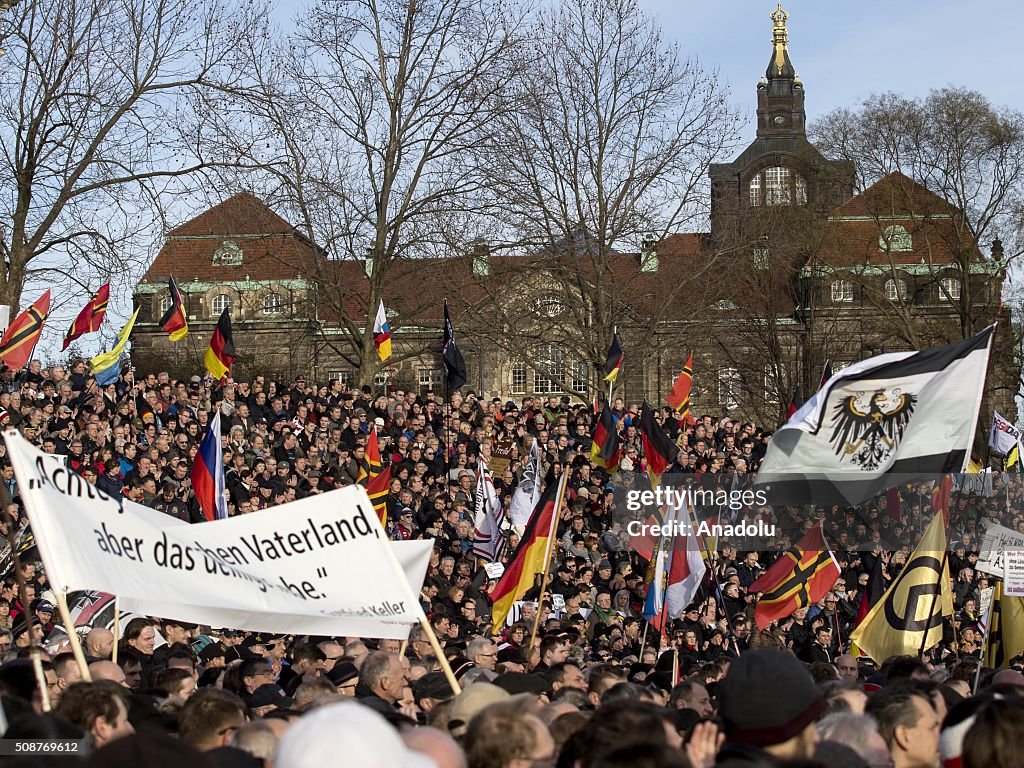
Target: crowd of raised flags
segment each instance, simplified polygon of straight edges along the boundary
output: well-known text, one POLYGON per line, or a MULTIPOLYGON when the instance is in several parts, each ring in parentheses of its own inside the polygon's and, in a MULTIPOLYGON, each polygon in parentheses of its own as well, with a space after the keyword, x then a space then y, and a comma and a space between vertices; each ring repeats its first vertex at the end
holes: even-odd
MULTIPOLYGON (((394 438, 423 439, 393 418, 406 407, 391 392, 380 407, 369 396, 320 398, 317 387, 295 389, 297 401, 273 423, 304 435, 305 421, 289 422, 301 404, 340 430, 355 423, 365 455, 351 481, 363 486, 383 528, 397 539, 438 536, 438 557, 430 567, 423 604, 433 624, 472 603, 484 622, 459 623, 470 635, 492 636, 507 649, 517 626, 526 634, 515 643, 529 669, 534 643, 566 633, 591 665, 614 659, 630 682, 667 668, 666 689, 702 673, 703 664, 739 659, 761 647, 790 647, 803 661, 833 663, 840 652, 860 659, 861 676, 872 680, 892 657, 916 656, 946 669, 965 659, 973 662, 976 689, 981 666, 1017 666, 1024 651, 1024 597, 1005 593, 1002 581, 971 572, 969 550, 977 548, 978 538, 952 514, 963 503, 993 328, 959 343, 926 351, 884 354, 833 373, 827 365, 818 390, 804 403, 794 401, 790 419, 774 433, 728 419, 694 418, 689 400, 694 374, 691 354, 661 409, 643 401, 628 409, 614 394, 626 358, 616 330, 602 371, 611 395, 591 408, 554 397, 548 404, 524 402, 527 430, 518 437, 510 480, 491 474, 478 442, 520 415, 518 404, 462 398, 467 369, 445 304, 442 349, 447 396, 426 429, 439 449, 423 473, 394 438), (682 502, 642 511, 639 519, 690 534, 627 539, 620 534, 622 493, 661 485, 676 487, 764 488, 775 509, 698 507, 682 502), (845 526, 811 513, 770 544, 741 537, 698 536, 696 523, 739 523, 770 514, 774 522, 804 503, 859 512, 845 526), (877 540, 849 538, 859 520, 901 537, 888 550, 900 550, 900 566, 884 561, 877 540), (440 566, 451 552, 472 573, 488 565, 471 599, 440 566), (425 491, 408 506, 413 479, 435 481, 446 501, 432 512, 425 491), (960 631, 980 630, 980 648, 960 640, 960 631), (468 420, 473 443, 449 439, 468 420), (470 499, 459 499, 463 473, 470 475, 470 499), (847 598, 851 578, 857 581, 856 600, 847 598), (580 430, 563 444, 560 429, 580 430), (643 630, 631 635, 628 623, 643 621, 643 630), (647 649, 654 651, 655 663, 644 669, 647 649), (462 445, 471 461, 457 466, 462 445), (983 611, 967 607, 985 595, 983 611), (923 497, 918 483, 935 485, 923 497), (340 421, 331 413, 344 402, 340 421), (758 550, 772 561, 764 569, 758 550), (770 548, 786 541, 775 558, 770 548)), ((239 476, 257 464, 235 440, 225 412, 213 402, 190 467, 191 492, 204 520, 215 521, 246 512, 236 493, 239 476)), ((49 290, 13 321, 0 342, 0 360, 12 370, 26 369, 49 310, 49 290)), ((236 357, 227 309, 219 318, 203 363, 215 384, 233 387, 231 369, 236 357)), ((1002 476, 1001 485, 979 485, 983 497, 999 487, 1007 494, 1003 509, 986 499, 966 503, 1015 530, 1024 521, 1018 477, 1002 476)), ((111 349, 91 359, 92 375, 103 386, 125 380, 122 361, 138 311, 118 332, 111 349)), ((1020 466, 1021 433, 1010 420, 995 412, 988 443, 1008 467, 1020 466)), ((110 287, 103 286, 70 325, 64 346, 101 327, 110 287)), ((170 306, 159 322, 173 341, 189 333, 184 307, 172 277, 170 306)), ((382 364, 392 357, 391 334, 382 300, 374 319, 373 344, 382 364)), ((247 422, 240 438, 264 437, 292 479, 295 453, 281 452, 282 429, 248 432, 247 422)), ((140 393, 133 402, 142 424, 162 425, 169 415, 140 393)), ((452 652, 466 651, 458 630, 448 638, 452 652)), ((327 482, 328 461, 316 468, 316 480, 327 482)), ((255 486, 275 480, 268 471, 255 486)), ((43 443, 49 430, 31 435, 43 443)))

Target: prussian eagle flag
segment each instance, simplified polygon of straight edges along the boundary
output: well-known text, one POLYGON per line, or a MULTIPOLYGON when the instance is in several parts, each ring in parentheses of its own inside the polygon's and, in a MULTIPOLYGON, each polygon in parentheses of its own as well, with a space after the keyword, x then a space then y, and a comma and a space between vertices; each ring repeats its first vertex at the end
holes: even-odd
POLYGON ((220 409, 211 420, 207 432, 196 455, 191 472, 191 479, 194 492, 203 514, 207 521, 226 519, 228 515, 225 494, 225 478, 222 455, 220 423, 220 409))
POLYGON ((970 339, 923 351, 883 354, 852 365, 836 374, 773 435, 755 483, 766 489, 770 503, 857 505, 894 486, 949 473, 962 473, 970 456, 994 331, 994 324, 970 339))
POLYGON ((382 300, 381 300, 374 323, 373 336, 374 345, 379 359, 383 362, 387 360, 391 355, 391 335, 386 316, 385 308, 382 300))

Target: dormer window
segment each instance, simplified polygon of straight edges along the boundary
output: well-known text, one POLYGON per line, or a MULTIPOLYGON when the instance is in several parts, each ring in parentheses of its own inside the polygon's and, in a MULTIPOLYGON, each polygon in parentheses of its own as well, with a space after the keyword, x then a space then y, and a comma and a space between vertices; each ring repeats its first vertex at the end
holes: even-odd
POLYGON ((879 249, 883 252, 908 252, 913 250, 912 237, 905 227, 898 225, 893 225, 886 228, 879 239, 879 249))
POLYGON ((243 254, 242 250, 238 244, 230 240, 226 240, 214 251, 213 258, 213 264, 221 266, 238 266, 243 264, 243 254))
POLYGON ((788 205, 805 205, 808 200, 808 190, 806 180, 803 176, 794 170, 784 166, 775 166, 764 169, 750 180, 748 188, 750 207, 788 205))

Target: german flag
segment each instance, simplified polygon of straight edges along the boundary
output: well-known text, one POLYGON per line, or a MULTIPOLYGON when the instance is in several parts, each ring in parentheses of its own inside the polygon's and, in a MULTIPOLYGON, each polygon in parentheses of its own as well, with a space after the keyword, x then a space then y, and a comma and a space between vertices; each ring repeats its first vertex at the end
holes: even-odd
POLYGON ((375 511, 382 525, 386 528, 387 520, 387 505, 391 480, 390 473, 390 467, 386 467, 378 474, 370 478, 366 486, 366 490, 375 511))
POLYGON ((590 459, 593 464, 604 468, 609 472, 614 472, 618 466, 620 455, 619 437, 617 433, 615 423, 608 402, 604 405, 594 431, 590 453, 590 459))
POLYGON ((642 404, 639 426, 642 445, 647 464, 647 469, 656 484, 659 480, 661 475, 675 460, 679 452, 679 448, 668 436, 660 425, 656 422, 653 410, 646 400, 642 404))
POLYGON ((110 286, 108 282, 101 287, 80 312, 69 328, 63 340, 62 351, 66 349, 75 340, 88 333, 96 332, 103 322, 109 301, 110 286))
POLYGON ((952 475, 946 474, 933 489, 931 497, 931 504, 933 509, 936 513, 941 512, 943 517, 944 525, 948 527, 950 519, 950 495, 952 487, 952 475))
POLYGON ((215 379, 223 382, 230 372, 232 364, 237 359, 232 339, 229 312, 225 307, 217 323, 208 349, 204 358, 205 367, 215 379))
POLYGON ((801 389, 797 387, 787 407, 786 417, 787 421, 792 418, 799 409, 803 406, 805 401, 801 389))
POLYGON ((37 300, 18 316, 8 327, 0 340, 0 361, 13 370, 19 370, 25 367, 29 361, 41 334, 50 306, 50 290, 48 289, 37 300))
POLYGON ((143 393, 138 393, 135 398, 136 416, 145 424, 154 423, 156 420, 155 412, 143 393))
POLYGON ((666 403, 686 419, 690 410, 690 398, 693 376, 693 356, 691 352, 685 365, 673 385, 672 390, 666 397, 666 403))
POLYGON ((618 377, 623 361, 623 352, 619 337, 616 330, 613 336, 613 341, 608 351, 604 368, 604 381, 615 383, 618 377))
POLYGON ((558 510, 564 497, 566 480, 569 473, 563 472, 559 483, 550 482, 538 502, 522 535, 518 546, 510 558, 503 575, 490 593, 493 604, 492 613, 492 633, 497 635, 504 627, 506 619, 514 603, 519 600, 534 586, 535 576, 546 569, 558 516, 558 510))
POLYGON ((820 522, 783 555, 749 587, 748 593, 763 592, 755 610, 755 622, 761 630, 771 623, 787 617, 797 610, 818 602, 831 590, 840 575, 840 570, 825 541, 820 522))
POLYGON ((160 319, 160 324, 164 331, 168 333, 171 342, 176 342, 184 338, 188 333, 187 316, 181 295, 173 277, 169 277, 169 293, 171 301, 167 310, 160 319))
POLYGON ((366 462, 366 466, 360 466, 360 470, 357 479, 357 483, 372 480, 380 474, 383 468, 377 435, 377 429, 375 425, 368 436, 365 454, 366 462))

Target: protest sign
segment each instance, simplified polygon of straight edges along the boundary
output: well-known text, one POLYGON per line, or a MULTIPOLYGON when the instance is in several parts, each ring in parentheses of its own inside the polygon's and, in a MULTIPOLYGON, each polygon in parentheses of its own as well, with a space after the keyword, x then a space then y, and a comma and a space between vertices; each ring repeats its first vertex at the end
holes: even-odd
POLYGON ((117 594, 122 610, 175 618, 204 624, 279 633, 405 638, 411 625, 423 617, 417 595, 430 557, 430 541, 418 542, 397 552, 413 576, 408 578, 362 487, 353 486, 248 515, 197 525, 180 524, 162 513, 123 499, 110 497, 12 431, 4 436, 37 543, 53 590, 89 589, 117 594))
POLYGON ((493 476, 500 478, 504 471, 508 469, 515 454, 516 444, 512 438, 501 440, 497 440, 494 444, 491 450, 491 454, 488 464, 488 468, 493 476))
POLYGON ((1020 551, 1024 551, 1024 534, 994 523, 988 523, 981 543, 979 558, 975 566, 976 570, 993 575, 1003 577, 1005 568, 1005 552, 1009 549, 1020 551))
POLYGON ((1008 597, 1024 597, 1024 551, 1014 550, 1008 550, 1003 554, 1004 570, 1004 577, 1003 594, 1008 597))

